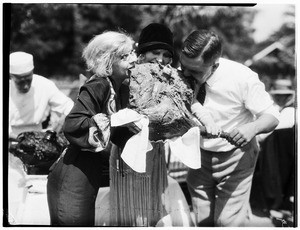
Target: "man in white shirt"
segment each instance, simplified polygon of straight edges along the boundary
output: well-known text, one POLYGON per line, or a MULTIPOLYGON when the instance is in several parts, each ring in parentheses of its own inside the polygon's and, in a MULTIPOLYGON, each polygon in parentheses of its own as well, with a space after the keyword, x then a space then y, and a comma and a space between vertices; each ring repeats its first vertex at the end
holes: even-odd
POLYGON ((52 123, 47 129, 59 131, 64 121, 64 117, 69 113, 73 106, 74 102, 59 90, 53 82, 44 77, 33 73, 34 68, 33 55, 23 52, 15 52, 10 54, 10 74, 9 107, 9 138, 16 138, 21 132, 30 131, 42 131, 42 122, 46 119, 50 112, 58 116, 59 120, 56 124, 52 123))
POLYGON ((193 77, 196 87, 205 84, 206 94, 203 106, 210 111, 217 125, 230 134, 231 139, 230 143, 224 139, 219 138, 213 139, 201 139, 201 168, 196 170, 190 169, 187 178, 187 183, 192 199, 193 206, 196 217, 196 225, 201 226, 247 226, 251 211, 249 203, 249 199, 253 175, 258 154, 256 135, 274 130, 278 123, 279 112, 274 106, 273 100, 265 90, 264 84, 260 81, 257 74, 241 64, 222 58, 222 43, 217 35, 208 31, 193 31, 184 42, 180 59, 182 71, 186 77, 193 77))

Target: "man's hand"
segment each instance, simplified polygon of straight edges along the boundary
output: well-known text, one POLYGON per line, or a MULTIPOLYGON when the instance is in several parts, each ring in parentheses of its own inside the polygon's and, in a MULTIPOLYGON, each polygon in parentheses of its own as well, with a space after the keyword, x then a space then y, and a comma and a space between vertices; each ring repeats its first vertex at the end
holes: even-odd
POLYGON ((207 134, 208 139, 209 138, 213 138, 219 136, 222 131, 222 130, 219 126, 214 123, 212 123, 205 125, 205 126, 207 134))
POLYGON ((230 140, 229 138, 230 143, 238 147, 243 147, 246 145, 255 137, 256 133, 256 128, 254 124, 252 123, 248 123, 237 128, 230 132, 230 140))
POLYGON ((263 114, 259 115, 258 119, 250 123, 241 126, 237 128, 230 132, 230 138, 229 142, 234 145, 238 147, 242 147, 246 145, 257 135, 263 133, 267 133, 273 131, 276 127, 278 125, 279 121, 276 117, 270 114, 264 113, 266 114, 263 114))

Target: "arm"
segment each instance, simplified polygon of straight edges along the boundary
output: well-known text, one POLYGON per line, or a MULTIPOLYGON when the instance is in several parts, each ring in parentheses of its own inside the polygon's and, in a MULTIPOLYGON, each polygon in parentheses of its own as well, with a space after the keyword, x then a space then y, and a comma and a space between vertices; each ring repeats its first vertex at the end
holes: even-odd
POLYGON ((56 132, 60 132, 61 130, 66 116, 71 110, 74 105, 74 102, 57 88, 55 84, 51 82, 51 84, 47 90, 51 91, 52 93, 51 97, 50 98, 49 103, 51 110, 51 117, 49 126, 45 129, 50 129, 56 131, 56 132))
POLYGON ((216 124, 214 120, 209 111, 202 106, 197 100, 194 100, 194 102, 191 106, 191 110, 193 115, 203 124, 206 128, 207 133, 212 135, 216 136, 221 132, 221 128, 217 125, 216 124))
POLYGON ((110 87, 108 81, 107 83, 104 79, 100 79, 95 81, 88 83, 81 87, 79 95, 77 101, 68 116, 67 114, 63 128, 64 133, 69 142, 74 145, 78 146, 82 148, 90 148, 95 147, 90 144, 89 139, 90 132, 90 128, 98 126, 92 116, 99 114, 107 114, 105 104, 110 94, 110 87))
POLYGON ((212 116, 208 110, 204 108, 201 104, 197 99, 197 95, 199 94, 200 86, 199 84, 195 83, 194 91, 194 95, 193 100, 191 107, 192 114, 199 120, 206 129, 206 131, 209 135, 218 136, 221 131, 222 131, 220 127, 217 125, 216 124, 212 116))
POLYGON ((242 147, 248 144, 256 135, 273 131, 276 127, 278 125, 279 121, 276 117, 270 114, 265 113, 258 117, 258 119, 253 122, 243 125, 235 129, 231 132, 230 131, 230 136, 232 139, 232 144, 242 147))
POLYGON ((258 118, 254 121, 240 126, 231 131, 230 135, 232 143, 233 144, 239 147, 242 147, 248 144, 256 135, 273 131, 279 123, 279 118, 280 114, 269 94, 265 90, 265 86, 259 79, 257 74, 251 71, 250 71, 244 79, 240 84, 241 100, 244 106, 244 109, 246 109, 258 118))

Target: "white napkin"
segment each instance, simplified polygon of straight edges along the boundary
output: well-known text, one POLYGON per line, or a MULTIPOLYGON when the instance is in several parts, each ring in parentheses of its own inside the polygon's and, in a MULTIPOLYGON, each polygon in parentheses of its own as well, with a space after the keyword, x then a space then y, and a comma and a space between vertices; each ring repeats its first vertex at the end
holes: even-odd
POLYGON ((171 153, 175 155, 183 163, 187 166, 193 169, 196 169, 201 168, 201 162, 200 141, 200 131, 198 127, 194 127, 190 129, 181 137, 174 138, 167 140, 169 142, 171 153))
POLYGON ((145 116, 139 114, 135 111, 127 108, 119 111, 111 116, 111 125, 112 127, 116 126, 120 126, 132 122, 134 122, 141 130, 140 132, 130 138, 125 145, 121 157, 127 165, 128 165, 135 171, 141 173, 146 172, 146 153, 151 150, 152 150, 152 146, 149 141, 149 119, 145 116))

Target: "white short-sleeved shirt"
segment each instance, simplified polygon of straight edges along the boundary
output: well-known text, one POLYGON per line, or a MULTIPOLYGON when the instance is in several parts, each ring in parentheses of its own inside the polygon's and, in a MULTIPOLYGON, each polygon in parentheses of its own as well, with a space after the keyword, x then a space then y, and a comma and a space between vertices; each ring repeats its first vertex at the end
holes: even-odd
MULTIPOLYGON (((274 103, 269 94, 265 90, 264 84, 259 80, 258 75, 247 67, 239 63, 222 58, 220 58, 220 63, 218 68, 212 76, 207 80, 206 89, 206 97, 203 106, 208 110, 209 110, 215 121, 225 132, 229 132, 238 127, 244 124, 254 121, 255 117, 260 114, 273 107, 274 107, 274 103)), ((201 143, 201 148, 212 151, 229 151, 235 147, 222 138, 210 139, 202 138, 201 143)), ((273 114, 277 119, 279 114, 279 113, 273 114)))
POLYGON ((42 131, 42 123, 46 118, 50 111, 54 111, 58 114, 67 115, 73 107, 74 103, 71 99, 61 92, 52 81, 44 77, 35 74, 33 75, 32 84, 30 90, 25 94, 19 93, 13 80, 10 80, 9 103, 9 131, 10 135, 17 135, 22 132, 27 131, 42 131))

